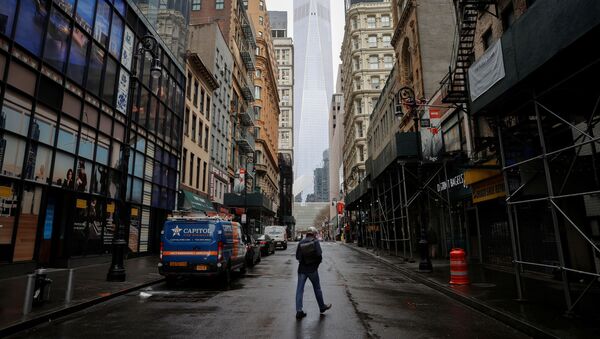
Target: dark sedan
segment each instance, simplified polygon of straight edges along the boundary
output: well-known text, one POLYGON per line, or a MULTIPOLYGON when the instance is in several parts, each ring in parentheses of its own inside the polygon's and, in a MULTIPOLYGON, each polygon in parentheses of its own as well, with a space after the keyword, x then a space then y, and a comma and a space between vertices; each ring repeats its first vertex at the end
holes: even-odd
POLYGON ((260 243, 256 241, 253 237, 249 236, 244 236, 244 242, 246 246, 246 263, 247 267, 252 267, 261 261, 261 252, 260 243))
POLYGON ((267 255, 271 254, 275 252, 275 243, 274 239, 267 235, 256 234, 257 243, 258 242, 260 246, 260 250, 263 255, 267 255))

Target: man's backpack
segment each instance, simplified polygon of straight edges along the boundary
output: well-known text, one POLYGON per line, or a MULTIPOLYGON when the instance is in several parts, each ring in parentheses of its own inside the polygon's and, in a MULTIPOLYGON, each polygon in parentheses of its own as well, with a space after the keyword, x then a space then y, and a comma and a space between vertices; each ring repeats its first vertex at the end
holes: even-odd
POLYGON ((302 261, 306 264, 313 264, 319 262, 319 255, 317 251, 316 242, 316 240, 313 240, 300 244, 300 252, 302 257, 302 261))

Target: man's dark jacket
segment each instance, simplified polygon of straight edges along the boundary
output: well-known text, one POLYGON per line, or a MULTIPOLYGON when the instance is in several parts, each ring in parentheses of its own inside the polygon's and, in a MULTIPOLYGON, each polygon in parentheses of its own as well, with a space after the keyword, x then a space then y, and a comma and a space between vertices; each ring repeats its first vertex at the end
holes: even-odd
POLYGON ((317 271, 318 267, 322 260, 322 252, 319 241, 312 236, 308 235, 298 243, 296 254, 296 258, 299 262, 298 273, 311 273, 317 271), (318 256, 318 261, 310 264, 304 262, 302 254, 300 250, 301 245, 308 242, 315 240, 315 245, 318 256))

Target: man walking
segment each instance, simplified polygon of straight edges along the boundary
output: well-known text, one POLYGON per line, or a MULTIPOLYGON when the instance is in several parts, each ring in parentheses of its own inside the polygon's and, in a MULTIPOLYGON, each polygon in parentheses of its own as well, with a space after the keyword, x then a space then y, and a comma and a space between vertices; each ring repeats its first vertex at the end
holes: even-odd
POLYGON ((331 308, 331 304, 324 304, 318 273, 318 267, 322 260, 322 251, 319 242, 316 238, 316 229, 313 227, 309 227, 306 237, 299 242, 296 253, 296 258, 299 262, 298 271, 298 280, 296 294, 296 318, 301 319, 307 315, 303 310, 303 298, 304 288, 307 278, 311 281, 319 307, 321 313, 331 308))

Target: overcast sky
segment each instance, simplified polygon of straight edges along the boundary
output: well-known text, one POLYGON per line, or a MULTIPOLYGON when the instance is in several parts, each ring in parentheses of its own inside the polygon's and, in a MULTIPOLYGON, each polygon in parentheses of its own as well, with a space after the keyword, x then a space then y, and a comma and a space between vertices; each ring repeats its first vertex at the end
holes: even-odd
MULTIPOLYGON (((341 62, 340 58, 339 58, 344 29, 344 0, 330 0, 332 23, 331 21, 332 29, 332 54, 334 85, 334 93, 335 89, 337 76, 337 70, 338 66, 341 62)), ((293 0, 267 0, 267 10, 272 11, 288 11, 288 35, 293 36, 293 0)))

